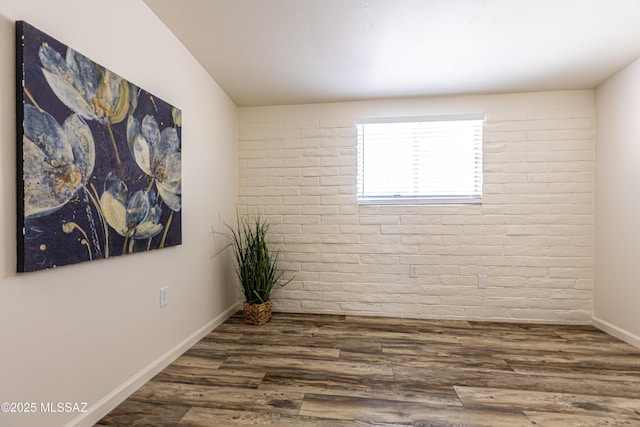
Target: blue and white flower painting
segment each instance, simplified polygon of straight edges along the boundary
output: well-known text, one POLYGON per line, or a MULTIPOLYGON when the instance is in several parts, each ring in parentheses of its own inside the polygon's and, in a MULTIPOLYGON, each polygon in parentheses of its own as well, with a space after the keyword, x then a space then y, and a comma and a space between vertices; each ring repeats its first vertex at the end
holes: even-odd
POLYGON ((33 271, 182 244, 181 132, 182 120, 181 111, 23 21, 16 22, 17 47, 18 221, 18 272, 33 271))

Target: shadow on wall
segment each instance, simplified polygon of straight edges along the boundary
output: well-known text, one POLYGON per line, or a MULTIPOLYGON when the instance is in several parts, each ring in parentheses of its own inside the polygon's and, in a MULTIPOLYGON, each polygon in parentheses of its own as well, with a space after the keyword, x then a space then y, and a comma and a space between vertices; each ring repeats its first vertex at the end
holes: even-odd
POLYGON ((0 221, 0 240, 2 244, 0 251, 3 255, 0 260, 0 277, 12 277, 16 275, 16 159, 16 105, 15 35, 15 22, 0 14, 0 55, 8 60, 0 61, 0 114, 0 204, 1 208, 0 221))

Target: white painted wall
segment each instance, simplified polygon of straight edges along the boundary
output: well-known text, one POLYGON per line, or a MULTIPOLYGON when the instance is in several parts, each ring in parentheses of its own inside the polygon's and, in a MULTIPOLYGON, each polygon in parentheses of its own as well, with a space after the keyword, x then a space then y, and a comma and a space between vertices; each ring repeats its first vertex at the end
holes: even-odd
POLYGON ((273 298, 276 310, 433 318, 575 323, 590 323, 593 297, 594 125, 594 94, 592 90, 483 96, 465 96, 239 109, 239 207, 268 214, 274 224, 273 232, 296 279, 273 298), (484 200, 481 206, 424 206, 420 207, 360 206, 356 204, 356 118, 457 113, 486 113, 484 144, 484 200), (488 289, 477 289, 480 274, 488 276, 488 289), (409 278, 409 265, 418 265, 419 278, 409 278))
POLYGON ((597 111, 596 188, 596 261, 594 323, 606 331, 640 347, 640 60, 637 60, 602 84, 596 91, 597 111))
POLYGON ((220 88, 142 1, 120 0, 101 2, 78 0, 0 0, 0 252, 0 402, 88 402, 89 413, 36 414, 0 414, 0 426, 61 426, 68 423, 90 425, 138 385, 226 316, 236 303, 236 292, 229 284, 233 274, 224 257, 210 259, 216 250, 210 231, 220 216, 233 219, 236 199, 237 109, 220 88), (15 234, 16 214, 14 24, 15 20, 24 20, 168 102, 183 110, 183 245, 143 254, 137 254, 28 274, 16 275, 15 234), (169 285, 169 306, 159 309, 159 288, 169 285))

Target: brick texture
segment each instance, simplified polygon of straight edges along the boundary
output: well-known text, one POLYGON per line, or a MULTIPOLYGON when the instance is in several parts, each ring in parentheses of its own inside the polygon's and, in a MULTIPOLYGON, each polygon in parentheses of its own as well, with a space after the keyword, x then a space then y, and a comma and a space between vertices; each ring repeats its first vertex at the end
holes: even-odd
MULTIPOLYGON (((589 96, 554 93, 547 100, 540 94, 529 104, 524 94, 513 102, 488 100, 485 107, 474 98, 473 112, 485 113, 483 152, 484 187, 482 205, 410 206, 358 206, 356 202, 356 117, 369 117, 359 103, 350 108, 332 105, 241 109, 239 135, 239 187, 238 206, 241 213, 258 212, 267 215, 272 223, 272 241, 281 249, 286 265, 296 278, 274 295, 274 309, 285 311, 433 318, 570 323, 590 323, 593 303, 594 153, 594 108, 589 96), (488 288, 478 288, 478 275, 488 275, 488 288), (418 277, 410 277, 410 265, 417 266, 418 277)), ((434 114, 432 106, 423 114, 434 114)))

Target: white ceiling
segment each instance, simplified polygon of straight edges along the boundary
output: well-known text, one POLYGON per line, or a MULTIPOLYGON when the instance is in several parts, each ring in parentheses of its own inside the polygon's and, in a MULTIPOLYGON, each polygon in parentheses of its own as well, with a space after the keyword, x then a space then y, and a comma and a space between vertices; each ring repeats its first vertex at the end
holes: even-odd
POLYGON ((640 0, 144 0, 191 52, 238 106, 274 105, 465 93, 493 93, 592 88, 640 56, 640 0))

